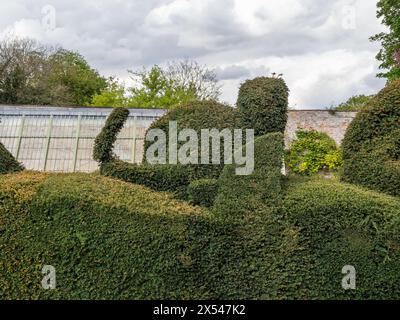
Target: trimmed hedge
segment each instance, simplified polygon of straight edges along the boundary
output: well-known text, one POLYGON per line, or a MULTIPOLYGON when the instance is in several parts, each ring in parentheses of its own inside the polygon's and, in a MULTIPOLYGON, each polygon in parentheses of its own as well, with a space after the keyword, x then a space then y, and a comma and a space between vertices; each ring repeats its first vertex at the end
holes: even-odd
POLYGON ((102 175, 128 182, 143 185, 157 191, 166 191, 173 192, 179 198, 186 198, 186 189, 190 182, 190 173, 185 166, 179 165, 152 165, 146 164, 144 165, 132 164, 117 159, 112 161, 102 164, 100 168, 100 172, 102 175))
POLYGON ((356 154, 346 161, 343 179, 348 182, 355 183, 364 186, 396 196, 400 196, 400 129, 382 137, 378 137, 370 141, 365 142, 360 150, 356 154))
POLYGON ((18 162, 14 157, 4 146, 0 141, 0 174, 2 174, 16 172, 24 170, 24 169, 23 165, 18 162))
POLYGON ((217 226, 207 248, 207 254, 203 253, 204 264, 207 269, 208 283, 213 284, 215 297, 229 299, 259 299, 275 297, 273 282, 274 273, 272 271, 274 267, 279 246, 271 236, 280 228, 278 210, 281 204, 281 170, 284 146, 282 133, 271 133, 255 140, 255 168, 253 174, 246 176, 235 176, 235 165, 226 166, 219 180, 219 191, 213 207, 213 217, 217 226))
POLYGON ((344 169, 343 180, 349 182, 362 185, 380 191, 395 195, 400 195, 400 178, 399 163, 400 159, 399 155, 400 151, 399 137, 400 119, 400 81, 392 82, 370 101, 366 109, 358 113, 356 117, 349 126, 342 144, 344 163, 344 169))
POLYGON ((284 242, 291 243, 290 255, 286 249, 280 254, 286 254, 285 265, 280 281, 281 285, 288 284, 281 289, 286 293, 288 298, 309 299, 400 299, 400 199, 364 189, 353 185, 321 180, 291 184, 286 195, 283 208, 288 224, 286 228, 287 240, 284 242), (341 283, 344 276, 341 272, 344 265, 353 265, 356 270, 356 290, 343 290, 341 283))
POLYGON ((110 115, 108 117, 106 121, 105 125, 100 133, 95 140, 93 152, 93 159, 101 163, 110 161, 115 158, 113 151, 113 146, 117 138, 118 134, 122 128, 129 115, 129 110, 126 108, 114 108, 110 115))
MULTIPOLYGON (((168 147, 169 125, 169 121, 177 121, 177 128, 178 132, 183 129, 194 129, 200 138, 201 129, 212 129, 214 128, 219 130, 240 128, 240 121, 237 113, 235 109, 229 106, 213 101, 195 101, 172 110, 152 123, 148 130, 155 129, 161 129, 166 133, 167 141, 167 161, 168 159, 168 147)), ((200 152, 199 155, 199 165, 186 165, 187 169, 191 172, 191 180, 195 180, 204 178, 217 179, 219 176, 224 166, 223 164, 224 154, 221 142, 221 165, 200 165, 200 152)), ((146 151, 153 142, 145 141, 144 154, 144 160, 146 163, 146 151)), ((178 147, 183 144, 185 142, 178 142, 178 147)))
POLYGON ((188 236, 197 220, 207 221, 207 215, 201 209, 176 200, 166 193, 156 193, 146 188, 95 175, 81 174, 47 174, 27 172, 19 174, 0 176, 0 299, 201 299, 210 297, 201 272, 193 259, 192 239, 188 236), (57 286, 55 290, 45 290, 40 286, 44 276, 41 272, 43 265, 55 266, 57 286))
POLYGON ((240 88, 237 103, 242 123, 244 128, 255 129, 255 136, 261 136, 268 133, 275 132, 280 132, 284 133, 287 121, 288 99, 288 94, 289 90, 284 80, 280 78, 272 77, 260 77, 244 82, 240 88))
POLYGON ((203 179, 192 181, 189 185, 187 189, 188 199, 192 204, 196 205, 200 205, 206 207, 212 207, 219 188, 218 181, 217 179, 203 179))

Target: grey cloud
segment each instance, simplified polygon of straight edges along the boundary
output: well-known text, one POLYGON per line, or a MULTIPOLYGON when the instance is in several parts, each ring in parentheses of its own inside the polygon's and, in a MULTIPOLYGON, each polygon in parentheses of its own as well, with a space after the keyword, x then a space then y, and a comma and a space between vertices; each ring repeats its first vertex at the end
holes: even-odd
POLYGON ((223 68, 218 67, 216 70, 217 78, 220 80, 226 80, 244 78, 242 77, 247 77, 250 75, 250 71, 246 68, 245 67, 236 65, 234 65, 223 68))
MULTIPOLYGON (((237 20, 241 12, 234 11, 234 0, 202 1, 208 5, 194 11, 195 5, 190 4, 188 11, 172 10, 167 23, 147 20, 154 10, 164 5, 181 2, 185 5, 191 1, 171 0, 95 0, 40 0, 33 2, 29 0, 16 0, 11 3, 0 4, 0 33, 23 19, 40 21, 42 17, 41 9, 46 5, 53 5, 56 10, 57 28, 53 33, 43 33, 41 40, 79 51, 101 72, 112 72, 119 75, 126 74, 126 70, 182 58, 196 59, 217 69, 219 80, 237 80, 281 71, 267 65, 254 66, 246 65, 248 61, 267 58, 278 58, 290 62, 312 53, 317 54, 342 49, 357 55, 367 51, 376 52, 379 45, 368 42, 368 36, 381 31, 375 16, 376 0, 332 1, 310 0, 298 0, 302 8, 301 13, 289 19, 285 19, 289 13, 285 7, 277 13, 269 8, 262 0, 258 2, 263 5, 248 21, 237 20), (345 30, 341 24, 342 6, 356 4, 357 24, 356 30, 345 30), (268 24, 269 28, 259 34, 249 31, 247 23, 259 22, 268 24)), ((361 83, 350 84, 345 88, 335 88, 336 75, 331 79, 327 76, 321 77, 321 88, 309 87, 310 94, 301 94, 299 104, 310 106, 325 104, 329 99, 338 100, 361 90, 378 90, 382 85, 382 81, 373 78, 377 70, 373 70, 361 83)), ((237 92, 229 91, 230 96, 235 97, 237 92)), ((320 72, 320 70, 308 70, 308 72, 320 72)), ((371 62, 375 59, 372 53, 371 62)))

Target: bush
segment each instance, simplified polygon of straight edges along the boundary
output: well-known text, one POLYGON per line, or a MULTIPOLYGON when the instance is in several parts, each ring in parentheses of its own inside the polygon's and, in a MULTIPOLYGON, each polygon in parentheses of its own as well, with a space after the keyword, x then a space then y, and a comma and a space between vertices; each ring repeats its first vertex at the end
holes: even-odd
POLYGON ((208 268, 205 272, 208 277, 208 283, 213 284, 216 297, 227 299, 259 299, 275 297, 274 288, 272 284, 274 275, 273 271, 276 252, 279 247, 271 236, 280 226, 278 222, 280 218, 278 210, 281 204, 281 170, 284 144, 282 133, 272 133, 256 139, 255 144, 255 170, 250 176, 235 176, 235 165, 226 165, 219 181, 219 191, 213 207, 213 217, 217 226, 208 244, 207 251, 203 250, 204 265, 208 268), (270 245, 276 244, 275 249, 270 245))
POLYGON ((100 168, 100 173, 106 176, 115 178, 123 181, 143 185, 157 191, 167 191, 175 193, 178 198, 186 198, 186 188, 189 184, 190 180, 190 176, 186 167, 181 165, 151 165, 147 164, 141 165, 128 163, 120 160, 113 160, 113 161, 102 164, 100 168))
POLYGON ((105 125, 100 133, 95 140, 93 152, 93 159, 101 163, 110 161, 115 158, 113 151, 113 146, 117 138, 118 134, 122 128, 129 115, 129 110, 125 108, 114 108, 113 110, 107 119, 105 125))
MULTIPOLYGON (((400 201, 393 197, 362 189, 357 186, 330 181, 316 180, 292 185, 287 190, 283 208, 288 224, 286 231, 287 237, 286 242, 291 242, 291 252, 285 259, 285 268, 281 274, 280 285, 288 284, 281 289, 288 294, 288 298, 305 299, 400 299, 400 201), (341 282, 345 275, 340 272, 345 265, 355 266, 356 272, 356 290, 342 290, 341 282)), ((286 249, 281 255, 287 254, 286 249)))
POLYGON ((200 205, 206 207, 212 207, 216 196, 218 191, 218 179, 202 179, 200 180, 195 180, 190 183, 187 189, 188 199, 192 204, 196 205, 200 205))
MULTIPOLYGON (((213 101, 197 101, 170 111, 162 117, 152 123, 149 129, 160 129, 167 134, 167 159, 169 158, 168 151, 169 121, 177 121, 177 126, 178 132, 183 129, 192 129, 196 131, 199 138, 202 129, 219 129, 217 130, 240 128, 240 123, 235 109, 226 105, 213 101)), ((187 168, 190 172, 191 180, 195 180, 205 178, 218 178, 223 168, 224 151, 221 144, 221 165, 201 165, 199 153, 199 165, 187 165, 187 168)), ((146 163, 146 152, 152 142, 146 140, 144 149, 145 156, 144 160, 146 163)), ((178 147, 183 144, 178 142, 178 147)))
POLYGON ((342 164, 342 160, 340 151, 337 147, 335 141, 325 133, 311 130, 313 131, 296 131, 297 138, 291 145, 289 150, 286 154, 286 163, 292 172, 303 175, 311 175, 323 171, 328 171, 337 170, 342 164))
POLYGON ((344 181, 363 185, 373 189, 395 195, 400 195, 400 180, 395 178, 400 175, 398 170, 399 166, 399 146, 397 138, 400 126, 400 81, 396 81, 390 84, 371 100, 365 110, 359 112, 348 128, 342 146, 343 150, 344 168, 344 172, 343 177, 344 181), (392 141, 390 143, 394 149, 386 153, 379 150, 386 150, 388 141, 392 141))
POLYGON ((47 174, 28 172, 0 177, 0 299, 193 299, 209 298, 206 285, 193 258, 191 228, 199 220, 207 220, 201 209, 175 200, 165 193, 156 193, 146 188, 99 176, 84 174, 47 174), (45 290, 40 286, 44 275, 40 272, 45 264, 55 266, 57 286, 55 290, 45 290))
POLYGON ((272 77, 260 77, 252 80, 248 80, 242 84, 240 88, 237 102, 237 106, 241 115, 243 127, 255 130, 255 136, 261 136, 267 133, 276 132, 280 132, 284 133, 287 121, 288 99, 288 94, 289 90, 283 79, 272 77))
POLYGON ((24 170, 24 168, 14 157, 4 146, 1 142, 0 145, 0 174, 2 174, 16 172, 24 170))
POLYGON ((391 134, 373 139, 364 143, 363 147, 353 156, 346 162, 344 174, 344 180, 349 182, 358 184, 364 186, 396 196, 400 196, 400 130, 396 130, 391 134))

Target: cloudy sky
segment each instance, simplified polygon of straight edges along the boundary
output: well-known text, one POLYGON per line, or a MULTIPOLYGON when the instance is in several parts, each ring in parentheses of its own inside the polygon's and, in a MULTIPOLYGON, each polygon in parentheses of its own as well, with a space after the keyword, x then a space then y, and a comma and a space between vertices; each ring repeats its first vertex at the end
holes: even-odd
POLYGON ((375 77, 378 66, 375 56, 380 44, 369 43, 368 37, 384 30, 376 18, 376 0, 156 0, 4 0, 0 0, 0 38, 14 36, 35 38, 45 43, 62 46, 67 49, 78 51, 86 57, 90 64, 106 76, 116 76, 129 83, 127 69, 133 69, 183 58, 191 58, 215 68, 223 86, 221 100, 234 104, 236 100, 238 87, 245 79, 263 75, 269 75, 273 72, 282 73, 291 90, 290 103, 292 108, 325 108, 341 102, 356 94, 373 94, 384 86, 384 81, 375 77))

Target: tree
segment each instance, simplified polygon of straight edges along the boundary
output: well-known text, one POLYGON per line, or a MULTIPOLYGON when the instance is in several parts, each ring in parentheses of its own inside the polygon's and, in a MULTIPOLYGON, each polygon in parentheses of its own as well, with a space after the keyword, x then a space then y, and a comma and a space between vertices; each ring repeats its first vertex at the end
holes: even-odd
POLYGON ((217 77, 215 71, 199 64, 199 63, 193 60, 186 59, 179 61, 175 61, 168 63, 166 70, 167 78, 171 80, 176 86, 193 93, 196 96, 197 100, 217 100, 221 93, 221 87, 218 83, 217 77))
POLYGON ((115 78, 111 77, 107 81, 107 87, 98 94, 95 95, 89 105, 91 106, 106 107, 123 107, 127 106, 128 101, 125 95, 125 89, 124 85, 119 83, 115 78))
POLYGON ((337 111, 359 111, 364 109, 367 104, 373 97, 373 95, 369 96, 365 95, 358 95, 350 97, 346 102, 345 102, 338 105, 335 109, 337 111))
POLYGON ((0 103, 9 104, 67 105, 84 105, 92 100, 92 97, 106 87, 106 80, 98 74, 96 70, 92 69, 80 54, 63 49, 45 46, 31 39, 7 39, 0 42, 0 103))
POLYGON ((83 56, 78 53, 63 49, 59 49, 49 57, 49 62, 51 66, 51 73, 50 82, 52 86, 62 85, 67 88, 72 97, 71 104, 76 105, 86 105, 90 103, 93 97, 107 87, 107 82, 105 78, 100 76, 97 70, 91 68, 83 56))
POLYGON ((220 94, 220 89, 214 71, 200 65, 196 62, 188 60, 184 60, 179 62, 169 62, 166 67, 154 66, 149 70, 144 69, 136 71, 129 71, 135 83, 133 87, 129 89, 132 95, 128 102, 128 106, 133 107, 162 108, 172 109, 179 105, 186 104, 193 101, 210 100, 216 100, 220 94))
POLYGON ((389 71, 385 72, 378 73, 378 77, 386 78, 390 81, 400 79, 400 2, 397 0, 379 0, 378 5, 377 18, 383 18, 382 23, 390 29, 388 33, 383 32, 371 37, 371 41, 381 41, 382 47, 377 56, 377 59, 381 62, 380 69, 385 69, 389 71))
POLYGON ((50 48, 44 47, 34 40, 24 39, 13 40, 7 39, 0 43, 0 102, 14 104, 35 104, 43 101, 48 93, 45 83, 49 69, 46 61, 50 48))

